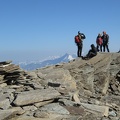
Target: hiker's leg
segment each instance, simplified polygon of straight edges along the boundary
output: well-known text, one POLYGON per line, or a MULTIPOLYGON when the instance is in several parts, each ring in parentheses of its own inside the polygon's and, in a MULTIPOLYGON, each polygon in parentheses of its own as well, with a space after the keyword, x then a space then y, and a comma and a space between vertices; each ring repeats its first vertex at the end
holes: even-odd
POLYGON ((99 52, 99 45, 96 46, 98 47, 96 47, 98 52, 99 52))
POLYGON ((108 45, 107 44, 106 46, 108 53, 109 51, 108 45))
POLYGON ((80 56, 81 48, 78 44, 78 51, 77 54, 79 58, 80 56))
POLYGON ((100 45, 100 50, 102 53, 102 45, 100 45))
POLYGON ((86 56, 88 59, 90 57, 91 51, 90 49, 88 53, 86 56))
POLYGON ((82 46, 80 46, 80 58, 82 55, 82 46))
POLYGON ((77 55, 79 58, 79 46, 77 44, 78 49, 77 51, 77 55))
POLYGON ((105 45, 103 45, 103 52, 105 52, 105 45))
POLYGON ((89 58, 91 58, 95 56, 96 56, 96 54, 92 52, 90 52, 89 58))

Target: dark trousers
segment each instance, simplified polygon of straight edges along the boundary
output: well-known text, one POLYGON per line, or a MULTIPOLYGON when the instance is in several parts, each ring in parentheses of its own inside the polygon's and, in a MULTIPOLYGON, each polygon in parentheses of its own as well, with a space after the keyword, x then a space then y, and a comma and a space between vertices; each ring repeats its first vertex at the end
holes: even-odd
POLYGON ((101 51, 102 53, 102 45, 97 45, 97 47, 96 47, 98 52, 101 51))
POLYGON ((80 57, 81 57, 82 53, 82 45, 77 45, 78 49, 77 52, 77 56, 80 57))
POLYGON ((108 45, 103 45, 103 51, 104 53, 106 48, 108 53, 109 51, 108 45))
POLYGON ((91 58, 97 55, 95 54, 97 53, 95 53, 91 51, 89 51, 87 55, 87 58, 91 58))

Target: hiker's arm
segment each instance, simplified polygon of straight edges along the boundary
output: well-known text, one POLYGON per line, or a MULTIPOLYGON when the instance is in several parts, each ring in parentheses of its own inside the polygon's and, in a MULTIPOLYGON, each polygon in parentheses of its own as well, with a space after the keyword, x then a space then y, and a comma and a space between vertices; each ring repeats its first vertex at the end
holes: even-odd
POLYGON ((82 33, 80 34, 82 39, 86 39, 86 36, 82 33))

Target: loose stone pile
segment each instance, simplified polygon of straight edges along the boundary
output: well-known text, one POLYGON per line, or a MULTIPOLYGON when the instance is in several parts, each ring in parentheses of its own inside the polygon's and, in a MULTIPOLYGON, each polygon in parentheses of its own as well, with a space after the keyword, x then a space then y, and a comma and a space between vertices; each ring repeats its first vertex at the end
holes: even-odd
POLYGON ((25 71, 18 66, 19 65, 12 64, 12 61, 8 61, 0 62, 0 120, 120 120, 120 53, 102 53, 93 58, 89 60, 82 60, 79 58, 69 62, 70 63, 65 63, 61 64, 38 69, 34 71, 25 71))

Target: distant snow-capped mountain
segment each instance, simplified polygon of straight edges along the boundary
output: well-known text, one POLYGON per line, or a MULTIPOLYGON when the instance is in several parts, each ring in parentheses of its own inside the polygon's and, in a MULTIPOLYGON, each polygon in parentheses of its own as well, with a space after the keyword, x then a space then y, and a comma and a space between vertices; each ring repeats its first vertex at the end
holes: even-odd
POLYGON ((38 61, 24 62, 20 62, 19 64, 22 69, 27 70, 34 70, 38 68, 41 68, 46 66, 53 65, 65 62, 68 62, 76 58, 76 55, 75 54, 71 55, 66 53, 65 55, 58 57, 59 56, 55 57, 49 57, 49 59, 41 60, 43 61, 38 61))

